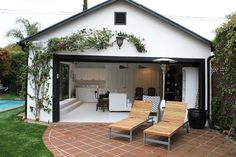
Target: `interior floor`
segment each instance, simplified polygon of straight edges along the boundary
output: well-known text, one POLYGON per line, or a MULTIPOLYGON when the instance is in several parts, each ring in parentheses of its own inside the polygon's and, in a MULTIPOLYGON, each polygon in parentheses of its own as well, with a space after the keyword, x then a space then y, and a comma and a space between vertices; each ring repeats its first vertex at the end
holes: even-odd
POLYGON ((115 122, 122 119, 127 117, 129 113, 130 112, 110 112, 107 110, 104 112, 101 110, 96 111, 96 103, 82 103, 81 105, 72 111, 61 115, 60 120, 62 122, 91 122, 106 123, 110 123, 115 122))

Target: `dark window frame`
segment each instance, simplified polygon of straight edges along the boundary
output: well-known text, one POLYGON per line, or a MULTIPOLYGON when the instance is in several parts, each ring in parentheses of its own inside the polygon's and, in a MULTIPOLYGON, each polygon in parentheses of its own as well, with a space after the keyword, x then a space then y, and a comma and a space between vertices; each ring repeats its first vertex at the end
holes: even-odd
POLYGON ((115 12, 114 15, 114 24, 117 25, 126 25, 127 23, 127 12, 115 12), (118 22, 117 21, 117 14, 125 14, 125 19, 124 23, 118 22))

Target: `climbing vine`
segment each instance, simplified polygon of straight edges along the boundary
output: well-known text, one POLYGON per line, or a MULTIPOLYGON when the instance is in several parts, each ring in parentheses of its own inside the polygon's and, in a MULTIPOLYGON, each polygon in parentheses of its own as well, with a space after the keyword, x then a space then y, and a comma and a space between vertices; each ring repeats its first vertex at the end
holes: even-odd
POLYGON ((35 101, 35 106, 30 106, 31 113, 32 111, 34 115, 36 120, 38 121, 39 119, 41 109, 50 113, 51 109, 52 101, 51 103, 51 98, 48 93, 49 92, 49 88, 50 72, 52 68, 51 64, 51 60, 53 56, 53 53, 46 48, 41 46, 35 46, 35 44, 29 44, 31 50, 31 54, 30 58, 31 64, 28 68, 28 79, 33 90, 33 94, 29 93, 28 92, 29 97, 35 101))
POLYGON ((213 65, 216 70, 217 78, 215 78, 217 81, 217 86, 214 97, 212 103, 212 116, 214 124, 219 126, 222 130, 227 129, 236 129, 236 83, 235 84, 236 72, 235 74, 236 65, 236 14, 231 14, 233 15, 228 16, 228 22, 223 24, 222 26, 216 29, 216 36, 213 42, 215 50, 215 56, 214 60, 213 65))
POLYGON ((82 52, 87 49, 93 49, 93 48, 98 50, 106 49, 111 46, 113 46, 114 40, 112 43, 112 37, 117 36, 121 36, 129 42, 133 43, 133 44, 136 48, 138 52, 146 52, 145 44, 144 43, 144 39, 141 40, 141 39, 137 37, 132 34, 130 35, 126 33, 122 32, 112 32, 112 31, 105 28, 104 28, 100 30, 96 30, 90 29, 89 30, 85 29, 80 30, 78 33, 75 33, 70 36, 68 36, 60 38, 53 38, 49 40, 48 45, 50 51, 54 52, 62 50, 64 50, 72 52, 78 51, 82 52))
POLYGON ((144 39, 141 39, 137 37, 132 34, 131 35, 124 32, 116 32, 117 35, 125 38, 126 39, 128 40, 126 41, 133 43, 136 48, 137 51, 140 52, 145 52, 147 51, 145 47, 146 45, 144 43, 144 39))
POLYGON ((53 54, 59 51, 72 52, 78 52, 76 51, 82 52, 88 49, 94 49, 98 50, 106 49, 111 46, 112 46, 115 41, 111 41, 114 36, 121 36, 129 42, 133 43, 136 48, 138 52, 146 52, 145 43, 144 45, 144 40, 137 37, 132 34, 130 35, 126 33, 122 32, 114 32, 114 33, 110 30, 104 28, 100 30, 87 29, 83 29, 69 36, 58 38, 53 38, 48 40, 46 46, 38 44, 27 43, 31 51, 29 58, 30 62, 30 66, 28 66, 28 79, 33 90, 33 93, 28 93, 29 97, 34 100, 36 106, 30 106, 31 111, 34 115, 36 120, 39 120, 41 110, 47 111, 49 113, 51 112, 52 100, 51 102, 52 97, 49 94, 49 88, 50 72, 52 69, 51 63, 53 54))

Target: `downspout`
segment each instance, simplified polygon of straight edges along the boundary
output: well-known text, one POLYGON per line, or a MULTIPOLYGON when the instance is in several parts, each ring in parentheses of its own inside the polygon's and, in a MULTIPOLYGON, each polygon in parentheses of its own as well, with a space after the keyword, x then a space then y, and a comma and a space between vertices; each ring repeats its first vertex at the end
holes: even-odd
MULTIPOLYGON (((27 80, 28 76, 28 72, 26 73, 26 77, 25 88, 26 92, 24 96, 25 98, 25 112, 24 119, 27 119, 27 92, 28 88, 27 90, 28 86, 28 80, 27 82, 28 78, 27 80)), ((27 63, 26 64, 28 65, 29 51, 29 46, 28 48, 27 44, 21 42, 17 42, 17 44, 21 46, 23 51, 27 53, 27 63)))
POLYGON ((207 114, 208 124, 210 119, 211 121, 211 107, 212 91, 212 85, 211 70, 211 61, 214 57, 214 55, 210 55, 212 56, 208 57, 207 62, 207 114))

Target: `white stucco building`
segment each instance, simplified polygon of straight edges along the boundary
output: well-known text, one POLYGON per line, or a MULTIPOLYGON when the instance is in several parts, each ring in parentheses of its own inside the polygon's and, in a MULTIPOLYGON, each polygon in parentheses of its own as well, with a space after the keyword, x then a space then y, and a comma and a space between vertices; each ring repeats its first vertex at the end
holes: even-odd
MULTIPOLYGON (((76 90, 82 91, 84 87, 87 92, 91 89, 99 87, 102 91, 107 91, 119 93, 126 93, 129 102, 134 101, 135 87, 143 87, 145 93, 149 87, 155 88, 158 96, 162 97, 162 72, 160 67, 160 63, 152 61, 155 59, 168 58, 177 61, 173 64, 169 65, 166 77, 165 100, 189 101, 190 107, 194 107, 197 98, 199 98, 199 106, 209 111, 210 101, 210 91, 208 70, 209 68, 208 59, 211 55, 211 42, 203 37, 157 13, 131 0, 109 0, 85 11, 62 21, 22 41, 21 44, 30 41, 45 42, 51 38, 68 36, 83 29, 99 29, 106 28, 110 30, 126 32, 128 34, 133 34, 145 40, 147 53, 138 53, 134 45, 125 40, 120 49, 115 43, 114 46, 104 50, 98 51, 94 49, 90 49, 83 52, 76 52, 70 53, 61 51, 55 54, 52 61, 53 69, 51 72, 50 89, 49 94, 54 97, 52 99, 53 104, 51 113, 41 112, 40 120, 48 122, 56 122, 60 121, 60 107, 59 103, 60 95, 60 64, 68 65, 69 71, 68 75, 69 79, 68 85, 67 98, 77 97, 76 90), (121 16, 121 18, 116 19, 116 16, 121 16), (118 25, 116 20, 120 20, 118 25)), ((27 118, 35 119, 29 108, 34 103, 28 96, 27 101, 27 118)), ((28 94, 33 90, 28 84, 28 94)), ((87 101, 93 101, 92 98, 87 101)), ((95 96, 90 93, 89 95, 95 96)))

